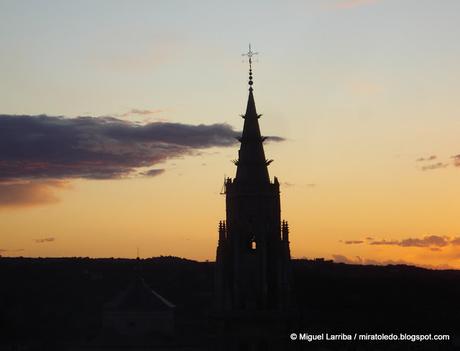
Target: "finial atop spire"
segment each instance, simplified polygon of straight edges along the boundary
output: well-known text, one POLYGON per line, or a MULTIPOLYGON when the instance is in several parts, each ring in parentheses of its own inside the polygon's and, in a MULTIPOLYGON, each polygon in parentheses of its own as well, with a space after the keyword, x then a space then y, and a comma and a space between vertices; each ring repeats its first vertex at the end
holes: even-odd
POLYGON ((242 56, 246 56, 248 57, 249 65, 249 80, 248 85, 249 83, 249 91, 251 91, 253 90, 252 86, 253 84, 252 65, 252 57, 259 54, 257 53, 259 52, 253 52, 251 46, 250 42, 249 44, 249 49, 247 53, 243 53, 242 56))

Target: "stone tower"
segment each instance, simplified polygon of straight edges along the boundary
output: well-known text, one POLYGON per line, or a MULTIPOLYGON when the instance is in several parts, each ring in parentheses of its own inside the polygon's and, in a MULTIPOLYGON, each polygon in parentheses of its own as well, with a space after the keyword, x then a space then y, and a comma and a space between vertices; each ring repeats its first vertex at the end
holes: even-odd
POLYGON ((263 144, 266 138, 261 135, 259 124, 260 115, 256 110, 253 87, 252 60, 253 53, 250 48, 248 53, 249 61, 249 93, 244 120, 242 136, 237 139, 241 142, 238 157, 234 162, 237 167, 235 178, 226 178, 225 183, 226 209, 226 220, 219 222, 219 238, 216 259, 216 277, 215 296, 216 310, 226 314, 236 313, 240 315, 243 313, 255 315, 259 312, 279 312, 286 311, 290 304, 290 285, 289 272, 290 256, 288 223, 281 219, 279 183, 276 176, 272 182, 269 176, 268 167, 272 160, 266 160, 263 144))

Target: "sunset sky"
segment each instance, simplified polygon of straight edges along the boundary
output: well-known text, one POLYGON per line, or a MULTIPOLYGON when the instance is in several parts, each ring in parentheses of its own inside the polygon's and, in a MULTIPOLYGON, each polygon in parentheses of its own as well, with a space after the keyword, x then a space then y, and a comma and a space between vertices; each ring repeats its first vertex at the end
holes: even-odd
POLYGON ((282 217, 290 222, 292 257, 323 257, 341 262, 372 263, 409 263, 432 268, 460 268, 460 119, 458 115, 460 90, 460 2, 456 0, 426 0, 182 1, 40 1, 0 0, 0 235, 0 256, 56 256, 135 257, 139 247, 141 257, 172 255, 201 260, 215 259, 218 221, 225 218, 225 198, 220 193, 225 175, 234 177, 238 146, 234 137, 241 131, 247 96, 247 65, 241 56, 250 41, 259 54, 254 66, 254 93, 263 134, 285 139, 266 143, 266 156, 274 161, 268 170, 281 181, 282 217))

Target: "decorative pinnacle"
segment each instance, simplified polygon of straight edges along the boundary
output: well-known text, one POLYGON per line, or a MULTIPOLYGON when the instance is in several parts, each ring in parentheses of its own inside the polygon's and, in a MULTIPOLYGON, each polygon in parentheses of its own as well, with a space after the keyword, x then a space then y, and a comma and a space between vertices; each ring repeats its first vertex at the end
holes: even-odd
POLYGON ((243 53, 242 56, 246 56, 248 57, 249 65, 249 81, 248 83, 250 87, 249 86, 249 91, 251 91, 253 90, 252 86, 253 84, 252 65, 252 57, 259 54, 257 53, 259 52, 253 52, 251 46, 251 44, 249 44, 249 49, 247 53, 243 53))

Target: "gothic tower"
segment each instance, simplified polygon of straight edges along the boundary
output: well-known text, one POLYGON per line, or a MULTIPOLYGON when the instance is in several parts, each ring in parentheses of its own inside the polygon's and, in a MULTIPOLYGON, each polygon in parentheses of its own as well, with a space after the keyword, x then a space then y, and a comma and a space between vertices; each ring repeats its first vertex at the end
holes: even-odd
POLYGON ((216 259, 216 310, 223 312, 247 312, 251 313, 275 311, 281 312, 288 310, 290 295, 289 266, 290 262, 289 233, 288 222, 281 220, 279 183, 276 176, 272 182, 269 176, 268 167, 272 160, 266 160, 263 145, 266 138, 262 137, 259 126, 259 119, 261 115, 257 113, 254 97, 252 66, 252 57, 255 53, 249 48, 247 55, 249 59, 249 93, 244 120, 242 136, 237 139, 241 142, 238 157, 234 162, 237 167, 235 178, 226 178, 225 183, 226 207, 226 220, 219 222, 219 238, 216 259))

